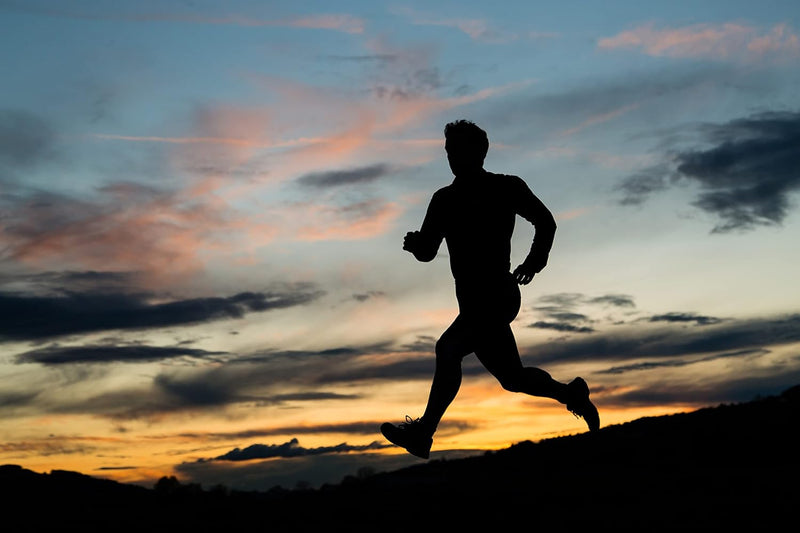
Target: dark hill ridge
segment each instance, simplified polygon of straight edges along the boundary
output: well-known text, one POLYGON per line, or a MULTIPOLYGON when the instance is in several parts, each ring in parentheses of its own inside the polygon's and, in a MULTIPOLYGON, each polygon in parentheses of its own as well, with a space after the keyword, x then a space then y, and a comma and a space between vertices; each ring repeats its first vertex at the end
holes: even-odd
POLYGON ((261 493, 226 492, 220 489, 206 490, 165 478, 152 490, 62 471, 42 475, 11 465, 0 467, 0 489, 5 531, 47 531, 72 525, 87 531, 427 531, 444 527, 466 531, 511 529, 577 531, 590 527, 630 531, 691 530, 793 530, 800 515, 800 468, 798 426, 800 419, 800 385, 781 394, 744 403, 707 408, 690 413, 642 419, 604 428, 598 432, 520 444, 481 456, 449 461, 434 461, 361 479, 348 477, 338 485, 303 491, 274 490, 261 493), (21 511, 32 502, 34 512, 21 511))

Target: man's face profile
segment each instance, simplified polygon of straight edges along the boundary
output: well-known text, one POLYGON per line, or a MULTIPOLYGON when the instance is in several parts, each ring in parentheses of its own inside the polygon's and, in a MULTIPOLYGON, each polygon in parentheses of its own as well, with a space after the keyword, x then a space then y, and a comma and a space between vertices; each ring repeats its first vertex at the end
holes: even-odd
POLYGON ((483 159, 475 148, 464 142, 460 142, 453 140, 447 140, 445 144, 445 149, 447 154, 448 162, 452 172, 456 176, 462 175, 474 172, 481 169, 483 165, 483 159))

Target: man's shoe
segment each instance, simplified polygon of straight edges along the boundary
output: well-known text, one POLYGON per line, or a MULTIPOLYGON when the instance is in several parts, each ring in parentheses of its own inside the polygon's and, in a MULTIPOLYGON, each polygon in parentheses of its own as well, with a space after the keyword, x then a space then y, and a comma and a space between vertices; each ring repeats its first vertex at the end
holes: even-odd
POLYGON ((428 459, 430 454, 430 449, 432 445, 432 434, 424 425, 420 419, 412 419, 406 415, 406 422, 395 425, 387 422, 381 425, 381 432, 388 440, 394 444, 404 448, 411 454, 424 459, 428 459))
POLYGON ((590 431, 595 431, 599 429, 600 424, 598 411, 589 398, 589 387, 582 378, 578 377, 571 381, 568 385, 570 391, 569 394, 570 399, 565 407, 577 417, 582 417, 586 422, 590 431))

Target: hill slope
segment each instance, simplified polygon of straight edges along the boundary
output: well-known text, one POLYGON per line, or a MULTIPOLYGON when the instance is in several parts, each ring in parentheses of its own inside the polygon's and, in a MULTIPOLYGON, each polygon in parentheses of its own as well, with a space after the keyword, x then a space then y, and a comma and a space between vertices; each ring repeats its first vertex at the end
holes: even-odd
POLYGON ((447 461, 435 461, 358 480, 350 478, 339 485, 306 491, 272 491, 265 493, 228 493, 163 482, 156 491, 62 471, 40 474, 9 465, 0 467, 0 495, 5 509, 3 527, 7 531, 41 531, 73 524, 87 531, 236 531, 255 530, 278 531, 426 531, 439 528, 477 530, 565 528, 569 531, 592 527, 610 527, 618 530, 641 531, 757 528, 761 532, 796 522, 800 493, 797 425, 800 420, 800 385, 776 396, 741 404, 719 406, 677 415, 640 419, 629 423, 603 428, 598 432, 548 440, 538 443, 524 442, 507 449, 477 457, 447 461), (22 513, 23 503, 33 503, 38 512, 22 513))

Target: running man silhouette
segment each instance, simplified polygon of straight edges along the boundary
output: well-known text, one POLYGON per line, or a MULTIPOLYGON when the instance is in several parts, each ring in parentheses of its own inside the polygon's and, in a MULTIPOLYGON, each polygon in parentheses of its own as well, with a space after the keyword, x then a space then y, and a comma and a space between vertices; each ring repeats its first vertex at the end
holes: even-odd
POLYGON ((519 177, 488 172, 482 167, 490 144, 486 132, 470 121, 459 120, 446 125, 444 130, 447 159, 455 177, 452 183, 434 193, 420 230, 407 233, 402 247, 424 263, 433 260, 443 239, 447 243, 459 312, 458 316, 435 344, 435 370, 426 408, 422 417, 416 419, 406 416, 406 422, 395 425, 387 422, 381 425, 382 434, 391 442, 424 459, 429 457, 433 435, 446 410, 458 393, 462 378, 461 363, 464 356, 474 353, 487 370, 509 391, 554 399, 566 405, 568 410, 585 420, 591 431, 599 429, 599 414, 589 398, 589 387, 580 376, 567 384, 556 381, 542 368, 523 367, 510 324, 520 309, 520 292, 518 284, 526 285, 546 266, 557 226, 552 214, 519 177), (535 233, 530 254, 511 274, 511 240, 517 214, 534 225, 535 233))

